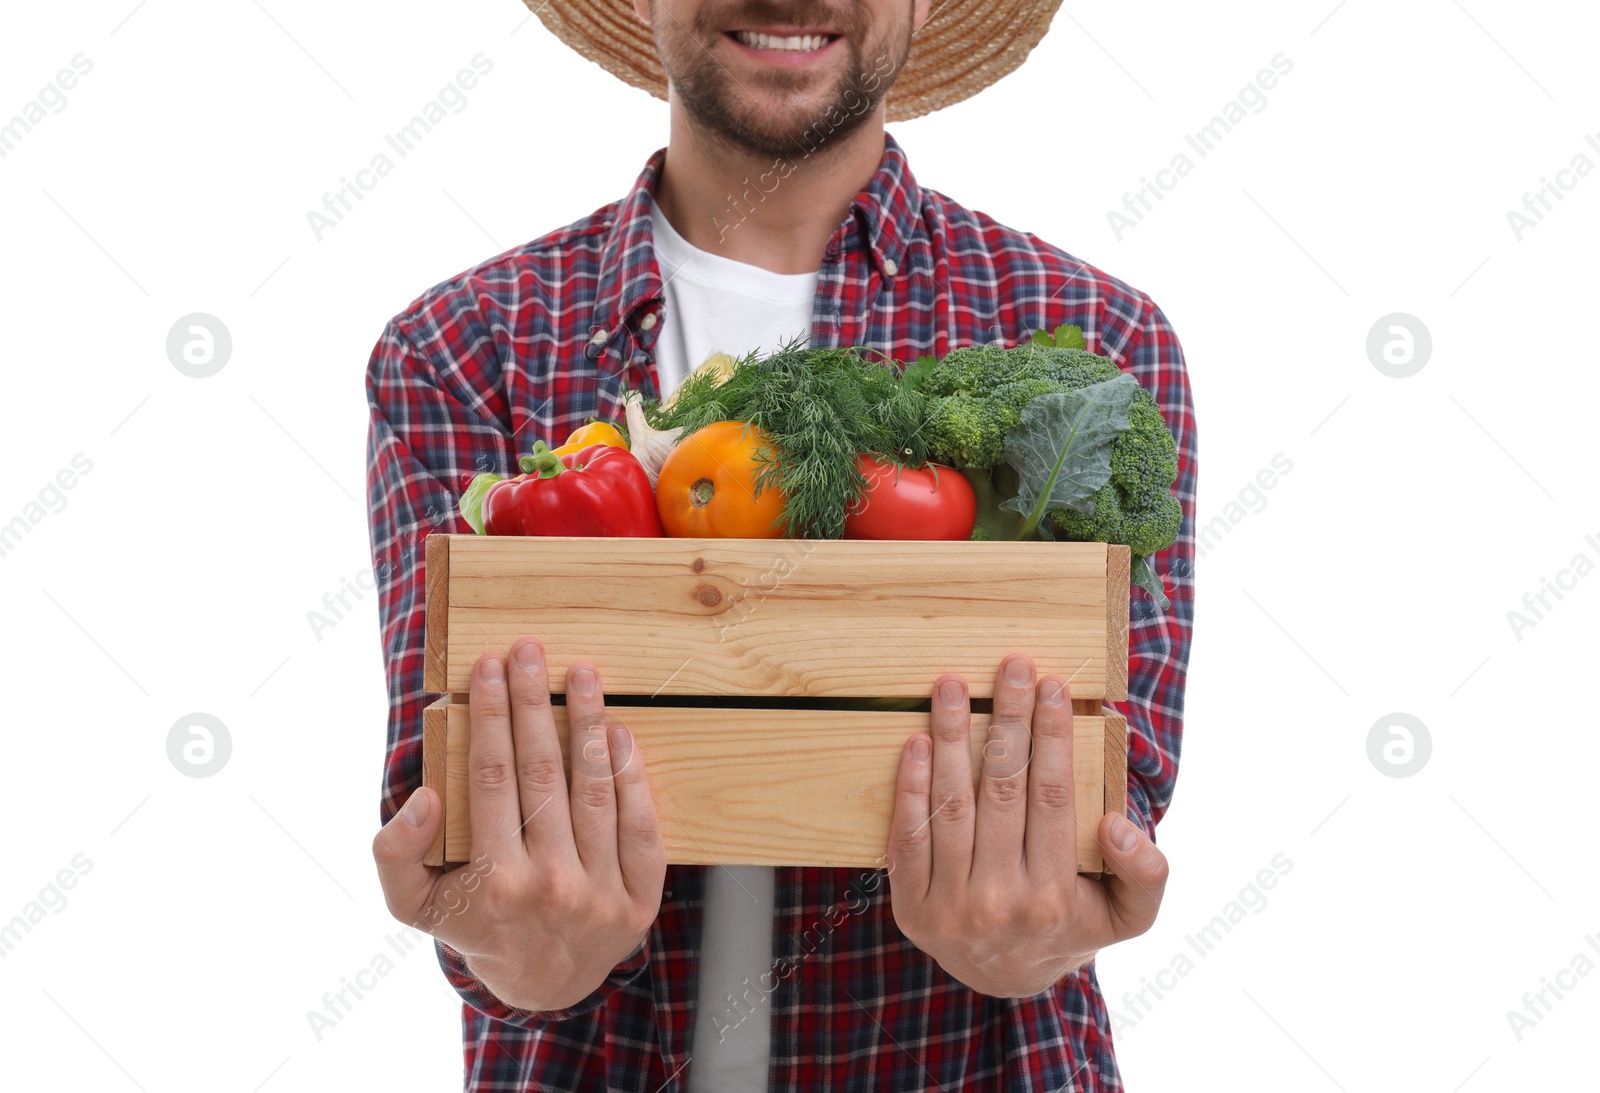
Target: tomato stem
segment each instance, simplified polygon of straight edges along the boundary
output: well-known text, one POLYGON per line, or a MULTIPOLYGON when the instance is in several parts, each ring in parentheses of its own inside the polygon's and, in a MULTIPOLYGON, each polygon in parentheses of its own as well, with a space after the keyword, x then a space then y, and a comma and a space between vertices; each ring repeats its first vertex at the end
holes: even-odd
POLYGON ((691 502, 696 508, 704 508, 708 506, 714 497, 715 491, 714 483, 708 478, 702 477, 692 484, 689 491, 691 502))

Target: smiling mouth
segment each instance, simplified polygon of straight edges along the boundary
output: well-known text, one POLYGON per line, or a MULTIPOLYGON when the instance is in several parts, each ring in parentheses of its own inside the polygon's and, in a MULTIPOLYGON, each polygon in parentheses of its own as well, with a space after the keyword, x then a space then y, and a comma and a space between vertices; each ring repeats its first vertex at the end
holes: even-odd
POLYGON ((805 34, 789 36, 780 36, 757 32, 740 30, 728 33, 743 45, 751 48, 771 51, 805 53, 820 50, 836 39, 838 35, 824 33, 820 34, 805 34))

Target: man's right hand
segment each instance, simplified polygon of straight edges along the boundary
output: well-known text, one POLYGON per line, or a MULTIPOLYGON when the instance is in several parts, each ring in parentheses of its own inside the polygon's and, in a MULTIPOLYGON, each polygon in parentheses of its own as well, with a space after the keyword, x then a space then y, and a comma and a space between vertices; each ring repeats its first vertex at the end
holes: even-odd
POLYGON ((585 999, 639 945, 659 911, 666 868, 664 845, 638 745, 624 725, 608 727, 600 679, 592 664, 576 663, 566 673, 571 785, 565 777, 541 644, 525 638, 512 647, 510 660, 486 654, 474 666, 470 690, 469 776, 473 863, 450 871, 422 864, 442 819, 442 805, 431 788, 419 788, 375 838, 373 848, 388 908, 397 919, 429 933, 458 951, 487 988, 506 1005, 533 1011, 563 1010, 585 999))

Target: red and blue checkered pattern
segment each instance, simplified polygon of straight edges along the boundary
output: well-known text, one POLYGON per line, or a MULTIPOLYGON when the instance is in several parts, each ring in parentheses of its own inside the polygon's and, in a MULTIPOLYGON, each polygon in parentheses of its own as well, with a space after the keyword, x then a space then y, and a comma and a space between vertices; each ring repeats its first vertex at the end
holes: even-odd
MULTIPOLYGON (((652 346, 663 330, 662 279, 654 257, 648 201, 660 177, 665 149, 653 154, 627 197, 555 232, 487 261, 428 291, 388 324, 369 361, 369 507, 390 707, 382 818, 386 823, 421 781, 424 618, 423 539, 431 532, 470 532, 456 509, 461 490, 475 472, 516 473, 516 458, 540 438, 556 442, 591 415, 620 418, 625 389, 657 390, 652 346)), ((1172 798, 1179 755, 1186 669, 1192 634, 1196 433, 1182 351, 1165 317, 1149 298, 1053 246, 917 185, 898 142, 886 135, 884 159, 828 243, 814 305, 812 343, 869 347, 904 362, 977 342, 1018 343, 1035 330, 1076 323, 1091 349, 1118 362, 1155 395, 1178 442, 1183 526, 1179 540, 1155 561, 1173 603, 1162 613, 1135 589, 1130 658, 1129 809, 1151 832, 1172 798)), ((975 994, 904 939, 893 919, 881 871, 778 868, 774 925, 771 1091, 785 1093, 826 1090, 1119 1091, 1108 1017, 1091 965, 1038 997, 1005 1000, 975 994)), ((464 998, 465 1089, 654 1093, 684 1089, 690 1058, 705 867, 671 866, 661 912, 642 946, 585 1002, 558 1014, 511 1010, 488 992, 450 947, 438 943, 441 964, 464 998)))

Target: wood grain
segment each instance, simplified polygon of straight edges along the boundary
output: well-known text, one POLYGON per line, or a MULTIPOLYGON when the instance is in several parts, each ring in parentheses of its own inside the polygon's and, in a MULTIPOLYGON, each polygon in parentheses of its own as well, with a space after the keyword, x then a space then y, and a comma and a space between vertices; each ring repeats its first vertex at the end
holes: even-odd
MULTIPOLYGON (((852 697, 926 697, 939 673, 964 673, 975 697, 991 696, 997 664, 1008 652, 1028 652, 1040 669, 1069 679, 1074 698, 1105 699, 1116 680, 1126 681, 1126 632, 1108 647, 1114 629, 1108 618, 1127 609, 1126 574, 1119 592, 1104 544, 1047 542, 886 542, 797 540, 526 538, 451 536, 449 544, 448 608, 437 617, 448 638, 445 679, 428 689, 466 691, 473 662, 485 651, 506 652, 520 636, 535 636, 545 644, 553 687, 562 688, 567 665, 584 658, 598 665, 608 694, 852 697)), ((446 639, 434 637, 435 615, 429 598, 429 649, 446 639)))
POLYGON ((451 535, 428 535, 425 546, 425 615, 424 690, 434 693, 447 691, 447 660, 449 629, 448 610, 450 577, 449 564, 451 535))
MULTIPOLYGON (((752 864, 827 867, 884 867, 900 751, 908 736, 927 729, 927 714, 871 711, 708 710, 661 707, 630 707, 623 719, 641 743, 670 862, 686 864, 752 864)), ((1104 869, 1096 834, 1106 781, 1105 724, 1101 717, 1074 717, 1075 791, 1080 804, 1076 850, 1079 872, 1096 873, 1104 869)), ((465 705, 448 706, 445 858, 451 863, 472 861, 468 769, 470 722, 465 705)), ((973 716, 972 749, 978 779, 989 718, 973 716)), ((568 753, 565 708, 555 708, 564 759, 568 753)))
POLYGON ((1106 563, 1106 641, 1108 650, 1121 650, 1121 655, 1108 657, 1107 676, 1103 698, 1120 702, 1127 698, 1128 674, 1127 655, 1129 633, 1130 549, 1124 545, 1107 546, 1106 563))
MULTIPOLYGON (((1102 711, 1104 720, 1104 791, 1102 814, 1127 815, 1127 723, 1125 715, 1108 708, 1102 711)), ((1103 872, 1112 873, 1110 862, 1105 862, 1103 872)))
POLYGON ((448 710, 451 705, 451 697, 447 694, 426 707, 423 712, 424 747, 423 752, 423 784, 433 789, 445 810, 445 819, 430 847, 424 860, 424 864, 436 866, 446 864, 446 833, 448 828, 450 799, 447 784, 448 744, 448 710))

